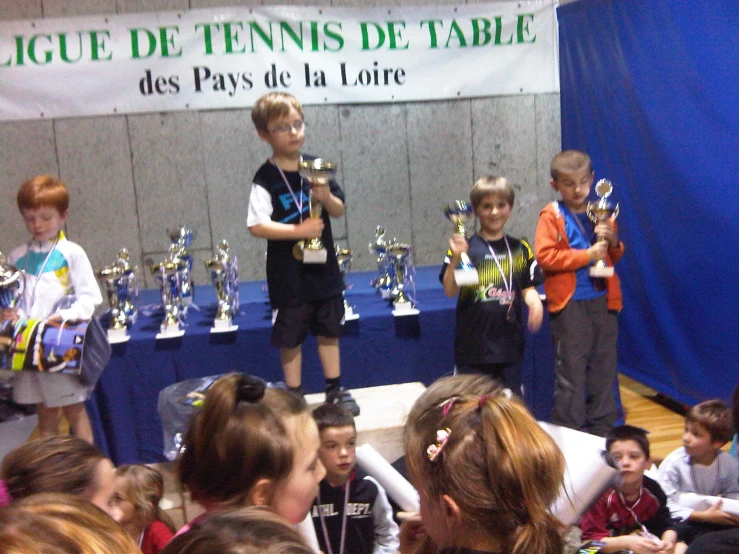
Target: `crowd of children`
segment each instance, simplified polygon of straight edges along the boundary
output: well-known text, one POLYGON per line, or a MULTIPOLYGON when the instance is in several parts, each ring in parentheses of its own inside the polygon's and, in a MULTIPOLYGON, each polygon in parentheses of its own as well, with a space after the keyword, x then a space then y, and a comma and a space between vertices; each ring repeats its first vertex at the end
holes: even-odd
MULTIPOLYGON (((50 552, 174 554, 229 553, 306 554, 313 551, 293 526, 310 522, 321 551, 327 554, 562 553, 564 526, 549 510, 563 488, 566 463, 555 442, 537 423, 522 403, 520 368, 524 347, 524 313, 529 331, 540 329, 544 309, 537 286, 543 284, 556 351, 553 423, 606 437, 606 453, 620 476, 580 518, 582 537, 604 552, 720 554, 739 551, 739 516, 722 508, 722 499, 701 510, 688 505, 688 493, 739 500, 739 468, 734 435, 733 456, 721 450, 739 426, 739 385, 734 394, 733 412, 718 399, 698 404, 687 413, 682 446, 661 462, 655 478, 645 475, 651 465, 649 441, 644 429, 618 425, 615 399, 617 315, 623 305, 618 276, 592 277, 588 268, 602 259, 611 268, 625 252, 613 219, 591 224, 586 208, 594 178, 591 161, 585 152, 566 150, 552 159, 550 184, 561 197, 541 210, 533 246, 504 232, 516 199, 512 185, 502 176, 486 176, 475 182, 469 197, 480 228, 471 238, 453 234, 440 276, 446 295, 457 296, 455 347, 456 376, 439 379, 416 402, 405 425, 407 474, 420 495, 420 514, 408 514, 400 527, 381 483, 355 467, 358 405, 341 381, 339 340, 343 324, 343 284, 335 255, 330 218, 343 215, 345 195, 335 180, 307 180, 299 170, 301 162, 315 159, 302 153, 306 125, 301 104, 290 94, 271 93, 259 99, 251 113, 258 135, 273 151, 254 176, 246 224, 253 235, 267 240, 267 280, 273 315, 272 345, 278 347, 287 391, 266 387, 262 380, 239 372, 219 378, 208 390, 185 435, 176 471, 182 486, 204 511, 178 531, 159 506, 165 491, 162 475, 150 466, 134 465, 116 468, 92 444, 92 434, 83 403, 90 391, 70 375, 24 372, 16 384, 16 400, 37 405, 42 438, 19 447, 4 459, 0 472, 0 543, 9 554, 50 552), (309 332, 315 335, 326 384, 326 402, 310 413, 302 391, 302 345, 309 332), (326 263, 310 264, 301 261, 302 241, 320 237, 327 251, 326 263), (478 285, 457 285, 454 270, 467 253, 481 277, 478 285), (70 423, 74 437, 57 437, 60 408, 70 423), (320 201, 320 217, 311 217, 311 203, 320 201)), ((24 286, 18 307, 0 310, 0 321, 6 328, 25 318, 48 318, 53 322, 90 318, 102 298, 85 252, 63 234, 70 203, 65 185, 51 176, 40 176, 21 185, 17 204, 32 239, 11 252, 9 261, 23 271, 24 286)))

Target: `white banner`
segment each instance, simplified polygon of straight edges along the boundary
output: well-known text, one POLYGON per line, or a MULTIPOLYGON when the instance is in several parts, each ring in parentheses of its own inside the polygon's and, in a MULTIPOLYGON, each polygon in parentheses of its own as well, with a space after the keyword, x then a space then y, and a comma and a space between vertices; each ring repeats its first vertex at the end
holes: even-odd
POLYGON ((258 97, 274 89, 290 92, 306 104, 371 103, 558 92, 555 0, 504 0, 475 5, 386 8, 248 7, 41 20, 0 22, 0 120, 10 120, 161 111, 250 107, 258 97))

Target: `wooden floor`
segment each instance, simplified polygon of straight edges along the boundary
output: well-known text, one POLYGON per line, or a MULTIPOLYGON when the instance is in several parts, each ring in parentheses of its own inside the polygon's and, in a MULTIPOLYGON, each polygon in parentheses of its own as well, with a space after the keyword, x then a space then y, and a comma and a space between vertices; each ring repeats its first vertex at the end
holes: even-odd
POLYGON ((622 402, 626 417, 626 423, 644 428, 649 431, 649 436, 652 460, 660 461, 673 450, 681 446, 681 442, 684 423, 684 416, 666 407, 661 402, 662 397, 655 391, 623 375, 619 375, 619 380, 622 402))

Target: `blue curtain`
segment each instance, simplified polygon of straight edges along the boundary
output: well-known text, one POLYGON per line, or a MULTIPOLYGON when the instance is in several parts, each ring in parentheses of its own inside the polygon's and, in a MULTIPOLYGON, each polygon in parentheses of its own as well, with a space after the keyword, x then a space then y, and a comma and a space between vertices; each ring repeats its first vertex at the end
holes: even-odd
POLYGON ((613 199, 620 204, 619 226, 627 253, 616 268, 624 285, 624 309, 620 318, 619 370, 675 399, 690 404, 710 398, 728 399, 739 379, 739 29, 739 1, 729 0, 582 0, 558 8, 563 148, 585 149, 592 157, 597 180, 606 177, 614 183, 613 199))

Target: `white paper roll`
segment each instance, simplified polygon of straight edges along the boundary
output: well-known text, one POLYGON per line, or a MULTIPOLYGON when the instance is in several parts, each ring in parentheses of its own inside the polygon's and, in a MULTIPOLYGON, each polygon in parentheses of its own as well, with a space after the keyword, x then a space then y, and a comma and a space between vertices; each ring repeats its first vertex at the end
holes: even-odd
POLYGON ((364 444, 356 449, 356 456, 358 465, 381 484, 389 496, 404 510, 410 512, 418 512, 420 507, 417 490, 369 444, 364 444))
POLYGON ((582 515, 606 488, 612 485, 618 477, 618 472, 603 461, 602 453, 605 448, 605 439, 574 430, 539 421, 540 426, 553 438, 565 457, 566 465, 564 489, 550 511, 564 523, 570 525, 576 525, 582 515))
POLYGON ((705 510, 716 504, 720 499, 722 502, 720 509, 735 516, 739 516, 739 500, 724 498, 713 496, 700 495, 695 493, 679 492, 673 496, 673 500, 680 505, 696 510, 705 510))
POLYGON ((312 519, 311 513, 309 512, 305 519, 301 522, 295 525, 296 530, 298 531, 305 540, 309 547, 317 554, 322 554, 320 548, 312 519))

